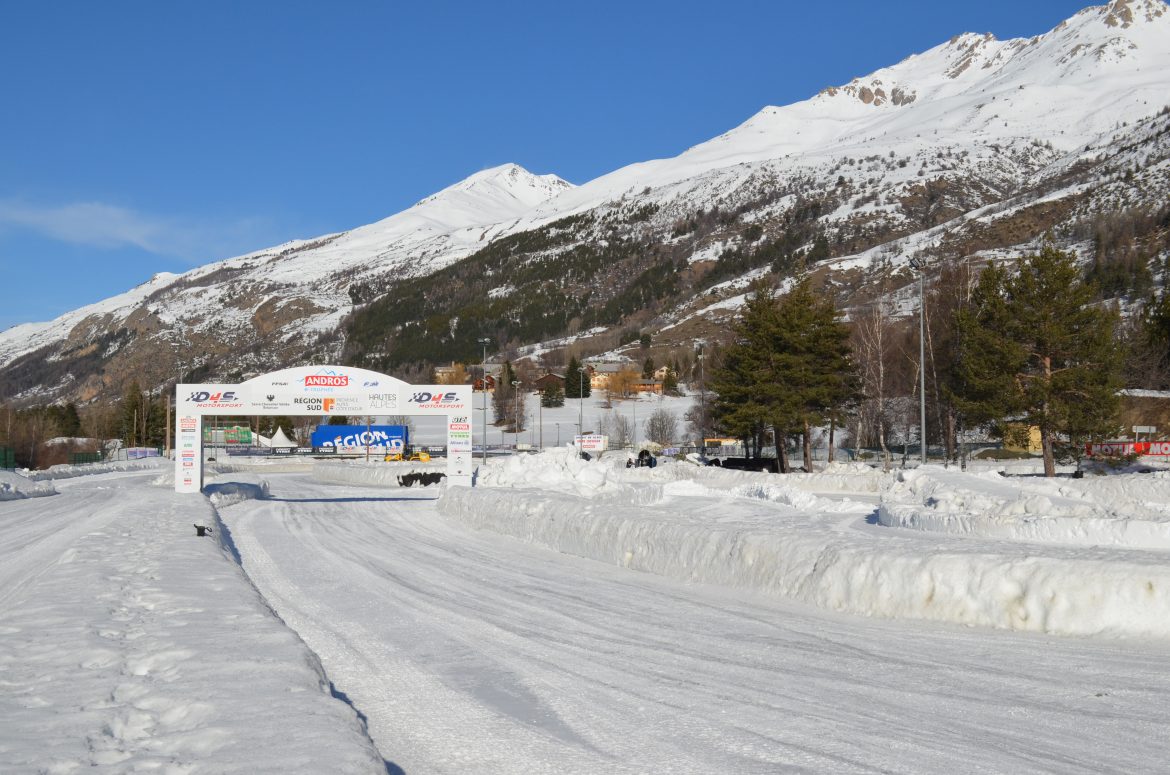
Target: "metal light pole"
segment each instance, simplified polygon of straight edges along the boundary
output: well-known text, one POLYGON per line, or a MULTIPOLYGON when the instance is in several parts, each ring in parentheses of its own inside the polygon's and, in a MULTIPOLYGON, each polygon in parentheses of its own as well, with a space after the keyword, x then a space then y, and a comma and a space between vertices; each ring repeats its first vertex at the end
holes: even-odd
POLYGON ((919 272, 919 281, 920 303, 919 307, 920 359, 920 456, 921 464, 925 465, 927 461, 926 432, 925 376, 925 331, 924 327, 925 311, 924 284, 926 263, 917 259, 910 259, 911 266, 919 272))
POLYGON ((487 433, 487 424, 486 420, 487 414, 486 351, 486 346, 491 340, 487 338, 481 338, 476 341, 483 346, 483 356, 481 376, 481 382, 483 398, 482 419, 483 424, 482 441, 481 462, 486 465, 487 433))
POLYGON ((579 368, 579 418, 577 435, 580 436, 583 432, 583 384, 584 364, 582 363, 579 368))
POLYGON ((516 380, 511 383, 514 390, 514 415, 513 419, 514 439, 514 448, 518 449, 518 436, 520 431, 519 424, 519 391, 520 381, 516 380))
POLYGON ((697 359, 699 363, 700 375, 700 396, 701 402, 699 451, 701 456, 705 454, 706 413, 705 398, 704 351, 700 343, 698 350, 697 359))
POLYGON ((633 418, 632 429, 633 448, 637 449, 637 430, 636 411, 637 391, 635 391, 634 402, 632 405, 633 418))

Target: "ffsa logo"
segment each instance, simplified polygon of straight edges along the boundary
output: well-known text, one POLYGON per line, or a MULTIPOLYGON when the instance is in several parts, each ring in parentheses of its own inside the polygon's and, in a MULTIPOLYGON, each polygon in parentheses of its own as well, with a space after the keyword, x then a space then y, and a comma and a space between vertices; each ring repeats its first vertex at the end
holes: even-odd
POLYGON ((197 403, 229 403, 237 400, 235 391, 228 391, 213 393, 206 391, 197 391, 192 393, 186 401, 197 403))

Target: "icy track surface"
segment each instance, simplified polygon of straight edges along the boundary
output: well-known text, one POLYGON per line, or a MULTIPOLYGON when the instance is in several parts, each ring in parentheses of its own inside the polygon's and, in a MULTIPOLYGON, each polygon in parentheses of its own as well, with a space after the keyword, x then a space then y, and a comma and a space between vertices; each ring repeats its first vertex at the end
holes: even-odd
POLYGON ((275 618, 219 542, 215 515, 204 497, 184 497, 152 482, 158 470, 141 473, 110 473, 56 481, 57 495, 0 503, 0 773, 328 773, 385 773, 387 769, 352 708, 333 695, 317 660, 296 635, 275 618), (213 526, 213 537, 196 538, 193 523, 213 526))
MULTIPOLYGON (((380 754, 407 773, 521 773, 1030 772, 1163 772, 1170 753, 1165 731, 1170 721, 1170 643, 1159 638, 1063 637, 915 620, 854 617, 729 584, 695 582, 631 568, 546 547, 524 513, 510 520, 517 536, 472 527, 470 491, 450 490, 437 509, 438 491, 330 483, 328 466, 313 475, 268 475, 270 497, 222 508, 246 571, 276 612, 318 656, 330 679, 364 716, 380 754)), ((509 525, 507 512, 488 513, 490 505, 541 502, 546 521, 566 519, 594 500, 593 517, 686 514, 694 521, 744 523, 766 513, 778 524, 794 520, 818 535, 889 534, 901 545, 931 548, 938 535, 870 524, 880 497, 870 478, 842 475, 826 497, 811 480, 769 490, 748 476, 725 475, 702 484, 664 468, 627 474, 611 469, 551 469, 530 477, 501 466, 483 476, 481 510, 497 528, 509 525)))

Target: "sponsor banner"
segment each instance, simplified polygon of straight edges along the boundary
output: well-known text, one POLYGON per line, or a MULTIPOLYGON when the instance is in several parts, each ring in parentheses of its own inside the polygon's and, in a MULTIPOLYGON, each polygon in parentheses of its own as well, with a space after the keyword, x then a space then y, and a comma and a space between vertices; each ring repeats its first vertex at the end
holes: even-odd
POLYGON ((1157 456, 1170 456, 1170 441, 1151 441, 1149 442, 1111 442, 1086 444, 1086 453, 1091 456, 1095 455, 1114 456, 1144 455, 1157 456))
POLYGON ((176 446, 175 461, 175 488, 177 492, 198 493, 202 485, 202 462, 200 458, 202 447, 202 422, 200 417, 190 412, 200 413, 204 410, 195 409, 192 402, 184 403, 183 399, 190 397, 194 390, 185 390, 181 388, 176 397, 178 405, 175 424, 176 432, 175 442, 176 446))
POLYGON ((197 411, 201 414, 241 414, 250 403, 240 385, 204 384, 202 385, 180 385, 177 390, 178 408, 179 413, 197 411))
POLYGON ((272 390, 258 395, 253 395, 253 399, 249 411, 262 413, 269 412, 275 412, 286 413, 293 407, 293 396, 272 390))
POLYGON ((314 373, 306 374, 299 379, 299 384, 303 392, 329 394, 352 387, 357 387, 361 384, 352 380, 349 372, 343 369, 329 368, 321 368, 314 373))
POLYGON ((368 427, 364 425, 320 425, 312 432, 311 443, 313 447, 337 447, 364 450, 367 445, 372 449, 387 452, 402 452, 408 443, 408 427, 401 425, 376 425, 368 427))
POLYGON ((470 416, 456 413, 448 416, 447 444, 449 456, 455 457, 465 452, 470 454, 472 447, 472 432, 470 420, 470 416))
POLYGON ((433 386, 411 386, 404 388, 400 402, 402 410, 408 413, 422 413, 465 412, 470 410, 470 386, 462 385, 435 385, 433 386))
POLYGON ((575 435, 575 446, 582 451, 593 452, 600 452, 605 451, 608 447, 608 436, 600 434, 575 435))
POLYGON ((471 486, 474 463, 470 451, 461 451, 449 450, 447 457, 447 477, 446 482, 448 486, 471 486))
MULTIPOLYGON (((390 413, 395 412, 398 408, 398 394, 395 392, 371 392, 366 394, 369 408, 376 413, 390 413)), ((372 386, 376 389, 378 385, 372 386)))

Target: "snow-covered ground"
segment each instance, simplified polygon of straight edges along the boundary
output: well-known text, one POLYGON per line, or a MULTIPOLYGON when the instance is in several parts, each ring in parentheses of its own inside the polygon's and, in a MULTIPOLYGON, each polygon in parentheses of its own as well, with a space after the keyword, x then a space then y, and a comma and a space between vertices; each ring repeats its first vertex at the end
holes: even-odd
POLYGON ((208 497, 175 495, 166 469, 55 479, 57 494, 0 504, 0 771, 227 772, 585 773, 684 772, 1160 772, 1169 755, 1170 568, 1165 528, 1170 522, 1170 475, 1155 472, 1055 480, 928 467, 885 474, 860 465, 785 476, 726 471, 664 461, 655 469, 626 469, 622 453, 585 463, 564 449, 487 461, 474 488, 398 488, 395 475, 409 463, 238 464, 211 484, 208 497), (212 525, 213 537, 196 538, 193 523, 212 525))

